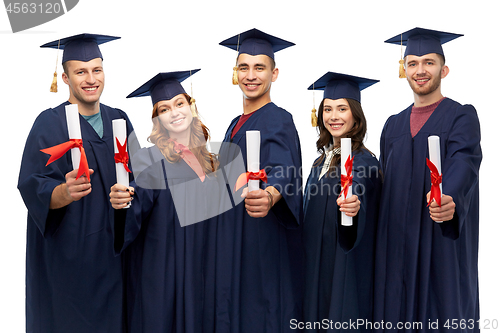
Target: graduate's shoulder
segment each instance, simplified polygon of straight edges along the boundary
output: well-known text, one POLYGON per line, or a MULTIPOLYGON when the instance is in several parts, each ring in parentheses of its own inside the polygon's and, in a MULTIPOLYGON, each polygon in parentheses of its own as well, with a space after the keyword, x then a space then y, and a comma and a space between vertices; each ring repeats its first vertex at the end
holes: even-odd
POLYGON ((353 154, 354 158, 357 158, 365 161, 369 161, 375 163, 375 164, 379 162, 378 161, 375 155, 370 151, 366 148, 364 147, 360 149, 355 151, 353 154))
POLYGON ((292 116, 289 112, 282 108, 277 106, 273 103, 269 103, 269 104, 265 106, 264 112, 261 112, 256 120, 258 125, 257 126, 270 131, 271 132, 280 132, 284 131, 288 133, 296 133, 296 128, 292 116))
POLYGON ((126 113, 122 110, 118 108, 111 107, 105 104, 101 103, 100 102, 100 106, 101 112, 105 112, 109 114, 113 118, 122 118, 128 120, 128 117, 126 113))
POLYGON ((271 113, 273 117, 276 117, 277 116, 289 121, 293 122, 293 118, 292 114, 288 112, 288 111, 281 107, 280 107, 273 103, 270 103, 269 106, 269 110, 268 115, 271 115, 271 113))
POLYGON ((242 115, 239 115, 235 117, 231 120, 229 127, 231 127, 232 124, 237 122, 241 116, 242 115))
POLYGON ((49 108, 41 112, 36 118, 34 122, 30 131, 30 136, 47 134, 48 135, 53 135, 59 132, 59 129, 63 129, 66 130, 66 126, 65 121, 66 117, 65 112, 65 105, 69 105, 69 102, 65 102, 54 108, 49 108))
POLYGON ((442 103, 446 108, 452 110, 457 114, 464 114, 477 117, 477 112, 474 106, 470 104, 462 104, 452 99, 448 98, 446 98, 442 103))
POLYGON ((150 166, 159 163, 164 159, 163 155, 156 145, 148 147, 144 147, 138 150, 131 158, 131 162, 133 167, 134 173, 138 172, 139 173, 143 171, 150 166))
POLYGON ((411 110, 413 106, 413 104, 412 104, 406 108, 398 113, 390 115, 386 121, 385 126, 405 121, 408 117, 411 112, 411 110))
POLYGON ((160 150, 155 146, 140 148, 131 158, 132 168, 136 184, 141 187, 147 189, 164 189, 165 187, 163 170, 162 165, 166 165, 169 163, 165 160, 166 163, 161 163, 164 158, 160 150))
POLYGON ((35 121, 35 123, 40 122, 50 121, 54 121, 55 118, 59 118, 65 111, 65 106, 70 104, 70 103, 66 101, 55 107, 51 108, 49 108, 41 112, 40 113, 37 117, 35 121))
POLYGON ((354 152, 353 155, 353 164, 356 165, 379 167, 379 162, 375 155, 367 149, 365 148, 361 148, 361 149, 354 152))

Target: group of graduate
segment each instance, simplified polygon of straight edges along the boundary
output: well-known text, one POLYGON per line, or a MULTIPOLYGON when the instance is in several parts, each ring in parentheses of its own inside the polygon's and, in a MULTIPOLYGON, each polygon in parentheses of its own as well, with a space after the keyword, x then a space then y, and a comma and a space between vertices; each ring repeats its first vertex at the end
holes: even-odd
POLYGON ((363 142, 368 128, 361 104, 361 91, 379 81, 329 71, 308 88, 324 91, 323 99, 311 118, 319 134, 315 149, 319 153, 303 189, 301 174, 301 147, 292 115, 271 101, 271 86, 279 75, 274 53, 295 44, 253 28, 219 43, 237 51, 232 81, 243 91, 243 113, 231 121, 217 154, 206 148, 211 134, 200 119, 194 98, 186 93, 181 83, 199 70, 161 72, 126 97, 150 97, 152 101, 152 130, 148 140, 153 146, 140 149, 126 113, 99 102, 104 86, 103 57, 98 46, 118 37, 89 34, 74 35, 41 46, 63 50, 63 81, 69 86, 70 98, 59 106, 44 111, 38 116, 27 139, 17 186, 28 209, 26 268, 26 333, 95 332, 258 333, 356 331, 360 332, 391 331, 418 332, 447 331, 452 320, 467 322, 461 332, 479 332, 478 268, 478 176, 481 157, 479 120, 473 106, 458 103, 441 95, 441 79, 448 75, 442 44, 462 35, 415 28, 386 41, 406 47, 401 69, 414 93, 414 104, 387 120, 381 136, 379 161, 363 142), (82 139, 80 147, 89 167, 89 176, 78 177, 69 152, 52 161, 43 150, 69 141, 64 106, 78 104, 82 139), (130 187, 116 183, 112 119, 126 119, 128 160, 120 160, 130 168, 130 187), (428 136, 440 136, 442 195, 440 202, 430 196, 433 179, 426 164, 428 136), (260 131, 260 172, 247 172, 247 131, 260 131), (345 181, 341 175, 340 139, 350 137, 352 146, 352 179, 345 181), (346 198, 340 195, 347 183, 352 185, 353 195, 346 198), (341 225, 341 215, 352 217, 352 226, 341 225), (258 182, 258 189, 249 191, 246 182, 258 182))

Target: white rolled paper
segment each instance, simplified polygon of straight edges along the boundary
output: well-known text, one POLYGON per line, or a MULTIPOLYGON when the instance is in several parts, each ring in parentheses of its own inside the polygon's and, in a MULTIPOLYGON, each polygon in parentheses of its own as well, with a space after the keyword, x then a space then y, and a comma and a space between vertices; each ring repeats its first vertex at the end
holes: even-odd
MULTIPOLYGON (((247 156, 247 170, 250 172, 259 172, 260 168, 260 131, 255 130, 251 131, 246 131, 247 156)), ((257 190, 260 188, 260 180, 249 180, 248 185, 248 190, 249 192, 257 190)))
MULTIPOLYGON (((116 140, 117 138, 122 146, 127 138, 126 123, 125 119, 116 119, 112 121, 113 134, 114 140, 114 150, 115 154, 119 152, 116 140)), ((115 163, 116 167, 117 183, 124 185, 128 187, 129 185, 129 175, 124 166, 123 163, 115 163)), ((127 147, 125 147, 125 148, 127 152, 127 147)))
MULTIPOLYGON (((439 136, 429 136, 428 139, 429 155, 429 159, 436 167, 440 175, 442 174, 441 167, 440 143, 440 139, 439 136)), ((438 186, 440 186, 440 191, 442 195, 442 183, 438 186)), ((440 223, 443 221, 437 221, 436 222, 440 223)))
MULTIPOLYGON (((114 149, 115 154, 119 152, 116 140, 117 138, 122 146, 127 138, 126 123, 125 119, 113 119, 112 122, 114 149)), ((129 186, 129 175, 124 166, 122 162, 118 163, 115 163, 116 173, 117 179, 117 183, 123 185, 127 187, 129 186)), ((131 203, 129 203, 125 208, 129 208, 131 203)), ((126 152, 128 147, 125 146, 126 152)))
MULTIPOLYGON (((71 104, 65 106, 67 125, 68 129, 69 139, 82 139, 81 134, 78 106, 77 104, 71 104)), ((78 169, 79 167, 81 154, 79 148, 71 148, 71 155, 72 159, 73 169, 78 169)))
MULTIPOLYGON (((345 167, 345 163, 350 155, 352 159, 351 153, 352 155, 351 148, 351 139, 349 138, 341 138, 341 174, 346 176, 347 174, 346 168, 345 167)), ((346 226, 352 226, 353 222, 352 217, 348 216, 343 212, 342 211, 341 221, 341 225, 346 226)), ((345 198, 342 190, 342 198, 344 199, 348 198, 352 196, 352 186, 349 186, 347 195, 345 198)))

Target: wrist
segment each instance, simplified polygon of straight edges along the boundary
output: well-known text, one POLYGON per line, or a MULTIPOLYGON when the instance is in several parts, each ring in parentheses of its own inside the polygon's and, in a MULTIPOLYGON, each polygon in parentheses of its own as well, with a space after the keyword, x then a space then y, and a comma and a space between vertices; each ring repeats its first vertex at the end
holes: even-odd
POLYGON ((60 185, 60 189, 63 195, 65 201, 69 203, 68 204, 74 201, 72 197, 67 184, 65 183, 63 183, 60 185))
POLYGON ((269 210, 273 207, 274 203, 274 200, 273 195, 270 191, 266 189, 265 191, 267 192, 268 196, 268 202, 269 206, 268 210, 269 210))

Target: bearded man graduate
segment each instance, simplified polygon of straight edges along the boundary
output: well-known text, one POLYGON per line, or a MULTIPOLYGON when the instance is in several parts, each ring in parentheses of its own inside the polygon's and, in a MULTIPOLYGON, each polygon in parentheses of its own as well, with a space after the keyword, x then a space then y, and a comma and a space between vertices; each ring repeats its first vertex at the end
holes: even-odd
POLYGON ((82 34, 55 41, 41 46, 63 49, 63 80, 69 87, 69 100, 54 108, 47 109, 38 116, 27 139, 21 165, 18 188, 28 209, 26 275, 26 332, 35 333, 100 332, 104 333, 123 332, 122 299, 122 258, 114 256, 111 228, 108 218, 111 207, 108 198, 109 189, 116 181, 112 125, 112 119, 125 119, 127 123, 127 133, 131 133, 133 129, 125 112, 99 103, 104 86, 103 57, 97 45, 119 38, 101 35, 82 34), (77 170, 73 168, 69 152, 46 166, 50 156, 40 150, 68 142, 65 106, 71 104, 78 105, 83 146, 90 170, 91 180, 84 176, 77 178, 77 170))
MULTIPOLYGON (((260 168, 265 170, 268 179, 261 180, 261 189, 247 193, 245 201, 240 203, 235 199, 236 207, 220 216, 217 235, 216 306, 214 332, 246 332, 275 333, 291 331, 290 321, 301 317, 301 297, 303 252, 301 244, 300 224, 302 220, 301 159, 299 138, 291 114, 272 103, 270 95, 272 83, 278 78, 279 69, 275 67, 274 53, 295 44, 254 29, 252 29, 219 43, 239 52, 233 77, 243 93, 243 114, 233 119, 225 135, 224 142, 232 145, 222 146, 220 160, 226 174, 231 193, 240 171, 228 166, 240 149, 246 164, 247 153, 246 130, 260 130, 260 168)), ((239 197, 242 190, 237 190, 235 197, 239 197)))
POLYGON ((375 321, 391 323, 393 332, 398 321, 408 326, 405 332, 448 331, 454 322, 467 323, 460 332, 478 332, 479 306, 478 291, 479 171, 482 156, 480 144, 480 128, 477 113, 473 106, 461 104, 443 96, 441 92, 441 82, 449 73, 441 45, 462 35, 418 28, 414 28, 385 42, 406 45, 404 61, 406 76, 414 95, 414 104, 387 120, 382 133, 380 162, 385 177, 383 187, 377 240, 375 288, 375 321), (432 135, 439 135, 442 171, 442 191, 441 206, 429 198, 431 178, 426 162, 428 155, 428 137, 432 135))

